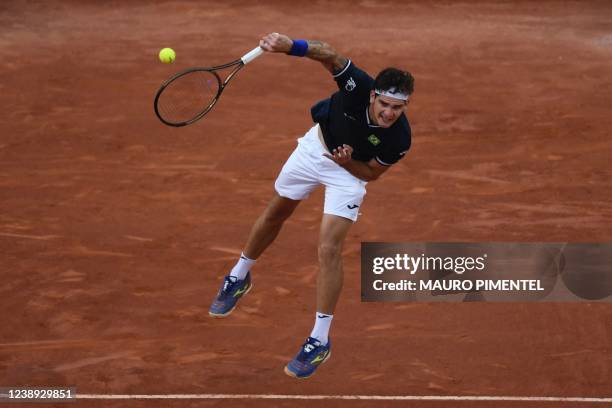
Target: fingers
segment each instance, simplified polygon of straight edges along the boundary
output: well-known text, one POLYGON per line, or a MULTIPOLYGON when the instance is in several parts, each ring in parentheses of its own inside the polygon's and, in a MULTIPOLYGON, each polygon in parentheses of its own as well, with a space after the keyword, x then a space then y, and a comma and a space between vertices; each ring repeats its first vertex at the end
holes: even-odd
POLYGON ((268 43, 263 39, 261 39, 259 43, 259 46, 266 51, 270 52, 273 51, 269 43, 268 43))
POLYGON ((350 158, 353 150, 351 146, 344 144, 343 146, 339 146, 335 149, 333 149, 332 153, 339 158, 350 158))
POLYGON ((326 153, 322 154, 329 159, 332 160, 338 164, 343 164, 351 160, 351 157, 353 150, 351 146, 344 144, 343 146, 339 146, 335 149, 332 150, 331 154, 326 153))
POLYGON ((260 41, 259 46, 266 51, 273 52, 274 50, 273 46, 275 42, 275 40, 273 34, 278 34, 276 33, 271 33, 271 34, 264 35, 260 41))
POLYGON ((342 159, 343 157, 343 152, 342 148, 338 147, 340 148, 334 149, 333 148, 332 153, 335 159, 338 160, 342 159))
POLYGON ((291 49, 292 43, 291 39, 285 35, 274 32, 263 36, 260 41, 259 46, 266 51, 273 52, 287 52, 291 49))
POLYGON ((343 147, 348 154, 351 155, 353 151, 353 150, 352 146, 345 144, 343 144, 343 147))

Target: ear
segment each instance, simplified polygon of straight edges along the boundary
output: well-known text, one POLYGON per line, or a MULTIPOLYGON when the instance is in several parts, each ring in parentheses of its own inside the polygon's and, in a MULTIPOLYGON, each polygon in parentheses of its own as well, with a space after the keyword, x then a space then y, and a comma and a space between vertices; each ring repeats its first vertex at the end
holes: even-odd
POLYGON ((374 90, 371 90, 370 93, 370 97, 369 102, 370 104, 374 104, 375 97, 376 95, 374 90))
POLYGON ((409 98, 405 103, 404 107, 403 109, 405 113, 407 113, 410 100, 409 98))

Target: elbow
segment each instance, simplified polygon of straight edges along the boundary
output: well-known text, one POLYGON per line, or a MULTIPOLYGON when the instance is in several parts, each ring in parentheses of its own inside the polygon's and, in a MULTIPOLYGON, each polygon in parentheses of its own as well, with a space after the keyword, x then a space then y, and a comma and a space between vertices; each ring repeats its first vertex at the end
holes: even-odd
POLYGON ((387 168, 383 168, 382 171, 379 169, 373 169, 369 172, 368 176, 368 180, 365 181, 374 181, 379 179, 383 174, 386 169, 387 168))

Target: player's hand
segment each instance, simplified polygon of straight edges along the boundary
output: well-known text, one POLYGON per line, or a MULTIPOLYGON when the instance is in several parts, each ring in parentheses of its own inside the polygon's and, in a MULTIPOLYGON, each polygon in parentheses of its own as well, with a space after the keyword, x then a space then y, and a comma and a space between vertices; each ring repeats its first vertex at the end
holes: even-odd
POLYGON ((259 46, 266 51, 271 52, 277 52, 288 53, 291 49, 293 42, 288 36, 274 32, 266 35, 260 40, 259 46))
POLYGON ((336 163, 341 166, 345 164, 351 160, 353 149, 350 145, 344 144, 341 146, 339 146, 335 149, 333 149, 332 154, 324 153, 324 156, 328 158, 336 163))

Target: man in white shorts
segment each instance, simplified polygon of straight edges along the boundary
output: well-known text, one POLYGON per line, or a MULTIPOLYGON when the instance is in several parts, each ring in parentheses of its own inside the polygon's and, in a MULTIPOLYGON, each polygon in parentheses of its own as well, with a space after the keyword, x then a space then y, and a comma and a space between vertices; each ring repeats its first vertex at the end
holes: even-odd
POLYGON ((275 183, 276 194, 272 199, 267 208, 254 224, 240 258, 225 280, 208 312, 213 317, 226 317, 233 311, 239 298, 252 289, 250 271, 258 258, 277 236, 284 222, 293 212, 302 199, 307 198, 311 191, 319 185, 325 186, 325 198, 318 251, 320 269, 317 279, 317 302, 314 328, 298 353, 285 367, 285 373, 296 378, 310 377, 319 365, 330 357, 329 329, 342 287, 343 275, 341 255, 345 238, 352 224, 357 220, 368 182, 378 179, 393 164, 400 160, 410 148, 411 130, 405 112, 414 87, 414 79, 410 73, 394 68, 385 69, 374 79, 354 65, 352 61, 340 55, 329 45, 319 41, 293 40, 283 34, 271 33, 262 38, 259 45, 266 51, 308 58, 321 62, 326 69, 331 72, 339 90, 330 97, 312 106, 311 113, 315 125, 298 141, 298 145, 283 167, 275 183))

